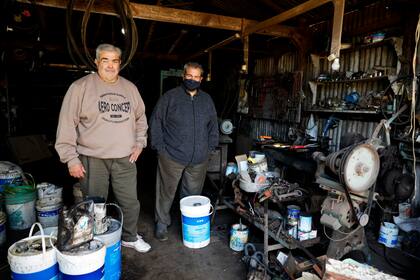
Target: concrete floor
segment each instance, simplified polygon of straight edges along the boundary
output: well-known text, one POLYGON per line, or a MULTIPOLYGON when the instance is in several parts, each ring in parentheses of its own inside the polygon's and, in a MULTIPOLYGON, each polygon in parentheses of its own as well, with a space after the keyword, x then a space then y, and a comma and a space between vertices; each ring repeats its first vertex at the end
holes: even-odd
POLYGON ((122 252, 122 279, 175 279, 179 280, 198 279, 246 279, 246 274, 245 267, 241 260, 242 254, 235 252, 229 248, 228 231, 226 226, 220 224, 231 214, 225 213, 215 219, 215 224, 211 228, 211 233, 210 244, 203 248, 197 249, 193 249, 183 246, 180 214, 173 213, 173 225, 168 228, 169 232, 169 240, 162 242, 154 238, 153 234, 154 228, 153 217, 150 213, 143 211, 140 216, 138 231, 143 235, 145 240, 152 246, 152 250, 147 253, 137 253, 135 250, 123 247, 122 252))

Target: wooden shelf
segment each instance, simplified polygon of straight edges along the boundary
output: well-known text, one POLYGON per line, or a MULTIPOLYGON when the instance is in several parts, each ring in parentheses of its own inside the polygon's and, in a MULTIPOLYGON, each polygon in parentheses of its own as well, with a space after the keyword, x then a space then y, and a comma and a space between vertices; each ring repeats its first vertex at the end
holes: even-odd
POLYGON ((332 84, 352 83, 361 82, 368 82, 380 80, 384 79, 388 79, 388 76, 376 76, 378 77, 373 77, 357 79, 350 79, 334 81, 323 81, 313 80, 309 82, 311 82, 319 85, 332 84))
POLYGON ((305 112, 320 113, 333 113, 352 114, 360 114, 371 115, 375 115, 380 114, 376 111, 370 110, 342 110, 324 109, 308 109, 310 110, 305 110, 305 112))

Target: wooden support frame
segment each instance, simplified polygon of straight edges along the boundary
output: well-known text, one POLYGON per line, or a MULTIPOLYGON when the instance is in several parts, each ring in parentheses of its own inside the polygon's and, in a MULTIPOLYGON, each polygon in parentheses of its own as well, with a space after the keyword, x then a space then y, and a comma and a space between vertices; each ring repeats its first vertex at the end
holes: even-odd
POLYGON ((253 26, 250 26, 245 29, 242 34, 243 37, 249 36, 250 34, 259 32, 261 30, 280 23, 328 3, 332 2, 334 6, 334 15, 333 22, 332 41, 330 50, 330 54, 332 58, 338 58, 340 54, 341 41, 342 29, 344 14, 345 0, 310 0, 297 6, 278 15, 264 21, 260 22, 253 26))
MULTIPOLYGON (((258 23, 257 21, 241 18, 217 15, 208 13, 185 10, 154 5, 150 5, 135 3, 130 3, 133 18, 178 24, 182 24, 208 28, 227 30, 238 32, 242 31, 244 27, 252 26, 258 23)), ((298 32, 297 28, 292 27, 275 25, 267 28, 261 28, 257 33, 271 36, 290 37, 294 32, 298 32)), ((95 2, 91 12, 115 16, 117 15, 110 1, 103 0, 95 2)), ((35 5, 65 9, 67 8, 67 0, 37 0, 35 5)), ((86 3, 79 0, 74 4, 74 9, 78 11, 84 11, 86 3)), ((30 0, 17 0, 17 2, 31 4, 30 0)))

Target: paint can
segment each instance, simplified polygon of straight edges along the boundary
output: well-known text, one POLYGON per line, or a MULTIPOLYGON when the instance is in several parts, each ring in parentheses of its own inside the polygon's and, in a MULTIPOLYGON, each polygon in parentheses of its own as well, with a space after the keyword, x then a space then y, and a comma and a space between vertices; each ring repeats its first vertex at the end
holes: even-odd
POLYGON ((411 204, 406 202, 405 202, 398 204, 399 212, 399 217, 402 219, 407 219, 411 217, 411 204))
POLYGON ((50 205, 44 205, 39 199, 36 204, 37 216, 38 220, 42 225, 45 228, 53 227, 57 227, 58 226, 58 222, 59 216, 62 210, 62 206, 61 202, 56 204, 50 205))
POLYGON ((230 242, 230 248, 235 251, 243 251, 244 247, 248 240, 249 231, 247 226, 242 224, 234 224, 231 229, 230 242))
POLYGON ((182 223, 182 227, 183 243, 186 247, 191 248, 201 248, 207 246, 210 242, 210 217, 212 213, 209 211, 213 208, 210 203, 210 199, 204 196, 194 195, 185 197, 180 200, 180 204, 182 223))
POLYGON ((312 217, 310 214, 306 213, 301 213, 299 219, 299 231, 302 232, 308 233, 309 232, 312 230, 312 217))
POLYGON ((121 275, 121 238, 123 218, 123 214, 121 208, 115 204, 110 203, 106 206, 114 206, 118 208, 120 214, 119 221, 111 218, 109 219, 110 223, 109 224, 108 229, 105 233, 100 235, 96 235, 95 237, 100 240, 104 243, 106 247, 105 268, 104 280, 116 280, 120 279, 121 275))
POLYGON ((0 247, 2 247, 6 242, 6 214, 4 212, 0 211, 0 247))
POLYGON ((378 242, 385 245, 387 247, 391 248, 396 247, 398 239, 398 228, 395 224, 387 222, 385 222, 381 224, 379 235, 378 242))
POLYGON ((102 280, 104 276, 104 270, 106 247, 102 241, 96 239, 68 251, 57 251, 57 258, 60 272, 61 280, 83 280, 87 279, 92 280, 102 280))
POLYGON ((42 201, 42 204, 47 205, 47 204, 51 205, 55 204, 56 205, 62 202, 62 188, 50 183, 44 182, 36 185, 36 187, 38 195, 38 200, 42 201))
POLYGON ((288 205, 287 208, 287 217, 288 225, 295 226, 295 225, 297 226, 299 221, 300 211, 300 207, 295 205, 288 205))
POLYGON ((6 210, 8 217, 9 225, 10 229, 15 230, 22 230, 30 228, 36 221, 35 208, 36 192, 33 186, 26 185, 24 186, 15 186, 11 187, 9 186, 5 188, 5 200, 6 210))
POLYGON ((58 279, 59 275, 56 252, 51 244, 56 243, 56 238, 45 235, 43 231, 42 227, 39 223, 35 223, 31 228, 29 236, 13 244, 8 250, 8 261, 10 266, 12 279, 27 280, 54 280, 58 279), (35 226, 39 227, 41 232, 41 236, 31 236, 35 226), (43 250, 38 250, 40 246, 43 250))

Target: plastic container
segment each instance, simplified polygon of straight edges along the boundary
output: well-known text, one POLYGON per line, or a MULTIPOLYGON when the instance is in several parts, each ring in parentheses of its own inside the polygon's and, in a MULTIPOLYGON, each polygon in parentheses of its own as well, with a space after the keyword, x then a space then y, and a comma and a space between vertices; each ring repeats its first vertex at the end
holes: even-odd
POLYGON ((43 205, 39 200, 36 204, 37 216, 38 220, 42 225, 45 228, 53 227, 57 227, 58 225, 59 214, 61 213, 62 209, 62 205, 61 203, 50 205, 43 205))
POLYGON ((110 222, 108 227, 108 231, 100 235, 96 235, 95 238, 99 239, 105 244, 106 248, 105 268, 104 280, 116 280, 120 279, 121 275, 121 239, 123 218, 123 214, 119 206, 115 204, 107 204, 107 206, 111 205, 117 207, 120 213, 120 221, 113 219, 109 219, 110 222))
POLYGON ((13 230, 22 230, 30 228, 36 221, 35 208, 36 192, 34 186, 23 186, 5 187, 5 201, 6 211, 8 215, 9 227, 13 230))
POLYGON ((194 195, 196 196, 189 196, 185 197, 180 200, 180 204, 182 223, 183 244, 189 248, 201 248, 207 246, 210 242, 210 218, 212 206, 210 203, 210 199, 204 196, 194 195))
POLYGON ((44 234, 42 227, 39 223, 35 223, 31 229, 28 237, 17 242, 8 248, 8 259, 11 271, 11 279, 28 280, 47 280, 58 279, 59 273, 57 261, 56 252, 53 247, 47 248, 48 244, 52 244, 51 240, 56 240, 56 237, 50 237, 44 234), (32 250, 22 251, 20 248, 22 243, 32 244, 41 241, 42 246, 42 250, 32 250), (39 227, 41 232, 41 236, 32 236, 35 225, 39 227))
POLYGON ((61 252, 57 250, 57 258, 60 272, 61 280, 102 280, 104 276, 104 267, 105 263, 106 247, 102 241, 98 240, 92 240, 87 244, 69 251, 61 252))
POLYGON ((0 211, 0 247, 4 245, 5 245, 6 241, 6 214, 4 212, 0 211))
POLYGON ((398 238, 398 228, 395 224, 387 222, 385 222, 381 225, 379 235, 378 242, 385 245, 387 247, 392 248, 397 246, 398 238))

